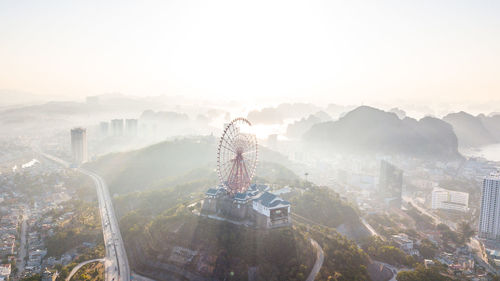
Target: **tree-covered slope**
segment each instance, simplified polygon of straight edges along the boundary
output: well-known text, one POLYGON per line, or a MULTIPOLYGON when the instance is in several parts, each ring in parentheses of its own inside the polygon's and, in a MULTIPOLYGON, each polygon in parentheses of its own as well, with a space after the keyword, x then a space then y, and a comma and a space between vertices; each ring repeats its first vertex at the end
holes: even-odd
MULTIPOLYGON (((200 137, 198 138, 186 138, 174 141, 167 141, 133 151, 109 154, 101 157, 93 162, 86 164, 86 167, 91 169, 102 175, 108 184, 112 193, 123 194, 131 192, 152 189, 158 189, 201 180, 217 184, 216 167, 216 160, 217 144, 214 137, 200 137)), ((293 183, 299 178, 283 166, 288 160, 283 155, 259 146, 259 163, 257 167, 256 179, 265 180, 271 180, 278 183, 283 182, 293 183)))

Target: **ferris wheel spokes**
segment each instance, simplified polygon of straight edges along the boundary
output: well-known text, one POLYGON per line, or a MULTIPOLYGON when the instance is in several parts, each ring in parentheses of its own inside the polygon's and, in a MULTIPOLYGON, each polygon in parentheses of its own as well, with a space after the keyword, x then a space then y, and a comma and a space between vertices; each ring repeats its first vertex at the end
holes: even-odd
POLYGON ((257 161, 257 143, 255 135, 250 133, 251 125, 249 121, 243 118, 237 118, 227 125, 220 140, 218 150, 218 172, 220 181, 226 188, 231 196, 239 192, 244 192, 249 186, 254 175, 257 161))

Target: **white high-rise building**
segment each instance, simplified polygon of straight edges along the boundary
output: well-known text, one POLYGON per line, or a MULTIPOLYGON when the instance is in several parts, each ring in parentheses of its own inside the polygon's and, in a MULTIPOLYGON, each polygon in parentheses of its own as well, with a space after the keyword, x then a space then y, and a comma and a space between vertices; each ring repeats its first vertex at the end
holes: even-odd
POLYGON ((493 173, 484 179, 483 182, 481 198, 481 206, 479 222, 479 237, 489 239, 500 239, 500 173, 493 173))
POLYGON ((454 191, 437 187, 432 190, 432 209, 454 210, 457 211, 466 212, 468 209, 469 194, 465 192, 454 191))
POLYGON ((88 158, 86 129, 84 128, 73 128, 75 129, 71 129, 71 145, 73 157, 74 162, 79 164, 82 163, 87 162, 88 158))

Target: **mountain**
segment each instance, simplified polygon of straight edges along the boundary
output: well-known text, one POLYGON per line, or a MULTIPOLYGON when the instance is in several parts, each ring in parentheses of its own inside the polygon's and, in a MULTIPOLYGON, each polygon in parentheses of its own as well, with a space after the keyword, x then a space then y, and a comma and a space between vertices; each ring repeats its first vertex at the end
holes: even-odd
POLYGON ((247 117, 252 123, 257 124, 279 124, 283 123, 285 119, 294 119, 301 118, 310 114, 312 114, 321 110, 322 109, 312 104, 298 103, 284 103, 274 107, 270 107, 264 108, 260 110, 254 110, 249 112, 247 117))
POLYGON ((366 106, 361 106, 349 112, 343 117, 336 121, 320 123, 315 125, 304 135, 303 139, 309 146, 323 151, 336 152, 369 153, 400 154, 417 157, 444 158, 457 158, 461 157, 457 149, 457 138, 449 124, 439 119, 426 117, 418 121, 407 117, 402 120, 395 114, 366 106))
POLYGON ((349 106, 340 105, 334 104, 329 104, 326 108, 325 110, 329 115, 335 119, 337 119, 341 117, 346 113, 356 108, 356 106, 349 105, 349 106))
POLYGON ((495 130, 490 130, 485 126, 484 122, 488 123, 488 126, 493 129, 494 125, 494 121, 492 122, 487 122, 490 120, 486 117, 476 117, 472 115, 462 111, 461 112, 448 114, 442 119, 452 125, 454 131, 458 138, 458 143, 460 147, 478 147, 498 142, 496 138, 492 135, 491 131, 495 131, 495 130))
POLYGON ((393 108, 388 111, 394 113, 401 119, 404 119, 406 116, 406 112, 403 110, 396 107, 397 108, 393 108))
POLYGON ((332 119, 328 114, 323 111, 319 111, 319 112, 310 115, 306 118, 303 118, 293 123, 288 125, 286 135, 291 138, 300 138, 306 132, 314 125, 322 122, 329 121, 332 119))
POLYGON ((497 114, 492 114, 488 116, 481 114, 477 116, 481 121, 486 129, 490 132, 491 135, 495 138, 496 142, 500 142, 500 113, 495 113, 497 114))
POLYGON ((2 98, 0 101, 0 106, 4 107, 5 106, 12 106, 24 104, 28 104, 39 103, 43 101, 47 97, 43 96, 34 94, 30 92, 6 89, 0 89, 0 95, 2 98))

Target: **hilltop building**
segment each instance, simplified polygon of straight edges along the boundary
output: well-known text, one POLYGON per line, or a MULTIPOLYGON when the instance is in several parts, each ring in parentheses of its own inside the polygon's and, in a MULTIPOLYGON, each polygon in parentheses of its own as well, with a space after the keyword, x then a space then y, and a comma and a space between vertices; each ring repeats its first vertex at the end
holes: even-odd
POLYGON ((386 161, 382 159, 380 169, 380 174, 378 188, 379 193, 378 196, 380 196, 386 205, 399 208, 401 207, 401 203, 403 179, 403 171, 386 161))
POLYGON ((207 215, 216 215, 239 221, 244 221, 257 227, 268 228, 287 226, 291 224, 290 215, 290 203, 269 191, 269 187, 265 185, 252 184, 245 192, 235 194, 234 197, 228 196, 226 189, 222 186, 208 189, 206 193, 202 208, 202 214, 207 215))
POLYGON ((481 205, 479 221, 479 232, 478 230, 479 237, 487 239, 500 239, 500 173, 493 173, 484 179, 481 191, 481 205))
POLYGON ((87 140, 86 128, 73 128, 71 131, 71 144, 73 159, 74 162, 80 164, 88 161, 87 140))
POLYGON ((437 187, 432 190, 432 209, 453 210, 457 211, 464 212, 468 211, 469 194, 465 192, 454 191, 437 187))

